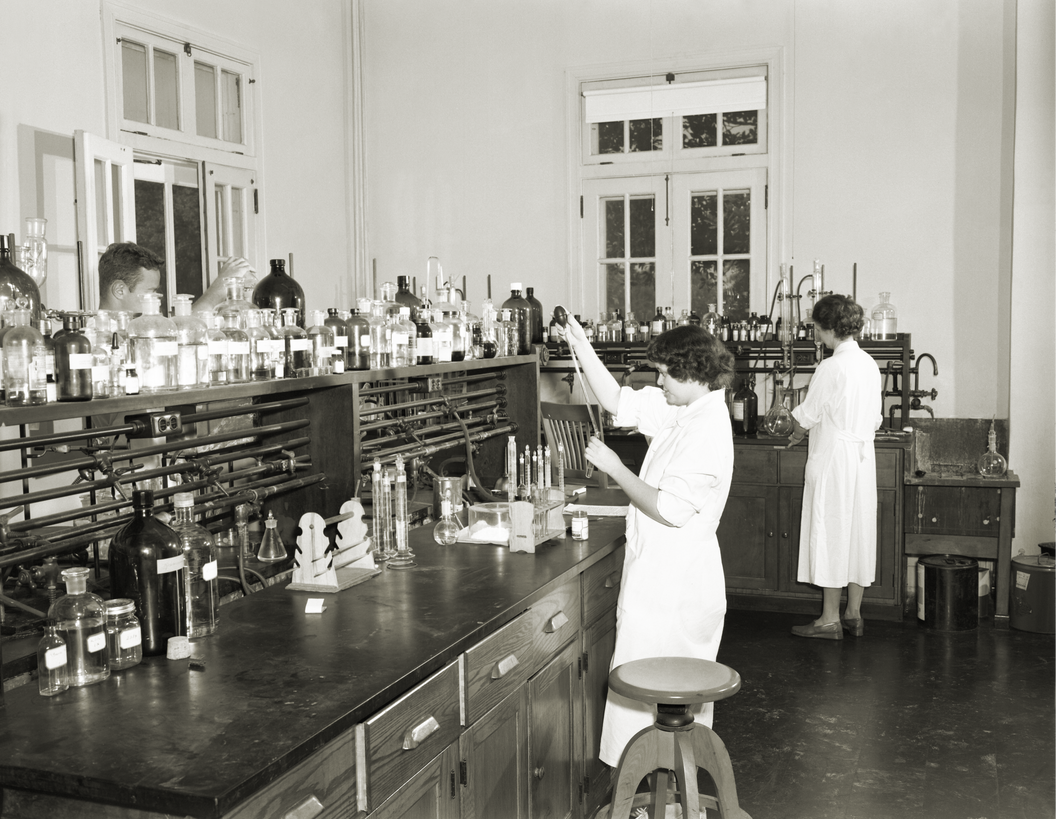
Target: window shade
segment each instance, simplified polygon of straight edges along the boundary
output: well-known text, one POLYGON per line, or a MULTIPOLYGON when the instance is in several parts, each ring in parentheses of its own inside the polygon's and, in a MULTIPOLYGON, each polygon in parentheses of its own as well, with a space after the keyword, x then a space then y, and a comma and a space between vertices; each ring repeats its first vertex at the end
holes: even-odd
POLYGON ((586 121, 590 123, 763 109, 766 107, 766 78, 761 76, 631 87, 583 90, 586 103, 586 121))

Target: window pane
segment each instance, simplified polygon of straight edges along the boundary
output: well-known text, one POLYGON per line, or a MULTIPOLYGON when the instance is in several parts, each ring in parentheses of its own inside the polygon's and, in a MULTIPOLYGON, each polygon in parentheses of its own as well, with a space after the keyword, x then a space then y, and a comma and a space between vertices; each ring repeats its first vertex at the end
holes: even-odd
POLYGON ((122 76, 124 118, 138 122, 148 123, 148 113, 147 64, 146 48, 142 45, 122 39, 121 46, 122 76))
POLYGON ((624 199, 603 199, 604 217, 604 237, 603 242, 604 258, 623 258, 625 254, 624 225, 624 199))
POLYGON ((96 218, 96 243, 101 248, 105 248, 109 243, 109 237, 107 229, 108 214, 106 204, 106 193, 108 189, 109 180, 107 174, 107 162, 95 159, 93 171, 96 200, 95 206, 96 218))
POLYGON ((242 143, 242 116, 241 79, 240 75, 225 70, 221 72, 223 139, 229 142, 242 143))
POLYGON ((656 302, 655 263, 631 263, 630 299, 630 311, 634 313, 638 321, 648 320, 654 313, 656 302))
POLYGON ((723 145, 758 144, 758 110, 737 112, 727 112, 723 114, 723 145))
POLYGON ((155 48, 154 57, 155 125, 175 130, 179 128, 178 106, 177 59, 175 55, 155 48))
POLYGON ((706 255, 713 255, 718 253, 718 239, 717 224, 718 220, 717 199, 717 194, 713 192, 695 194, 691 196, 690 231, 690 253, 695 256, 706 255))
POLYGON ((244 223, 245 216, 243 208, 244 204, 244 191, 236 188, 231 188, 231 226, 232 234, 229 241, 231 252, 227 255, 246 256, 246 250, 243 245, 244 223))
POLYGON ((195 61, 195 94, 196 126, 197 135, 216 139, 218 135, 217 128, 215 74, 215 67, 195 61))
POLYGON ((624 145, 624 121, 595 123, 594 127, 597 145, 596 154, 603 154, 622 153, 624 145))
POLYGON ((215 187, 215 198, 213 212, 213 216, 215 223, 214 227, 217 244, 217 254, 218 258, 233 255, 230 250, 227 243, 227 237, 223 228, 224 200, 222 186, 215 187))
POLYGON ((630 152, 658 151, 663 149, 662 128, 662 121, 659 117, 654 119, 633 120, 629 121, 629 130, 630 152))
POLYGON ((624 309, 625 289, 625 267, 624 263, 614 264, 610 263, 602 266, 605 286, 605 313, 624 309))
POLYGON ((708 310, 710 304, 718 305, 716 264, 715 260, 703 261, 691 261, 691 310, 702 317, 708 310))
POLYGON ((727 191, 723 198, 723 254, 750 253, 750 191, 727 191))
POLYGON ((726 260, 723 265, 723 313, 732 320, 743 320, 749 318, 749 283, 750 263, 748 259, 740 260, 726 260))
POLYGON ((682 148, 688 148, 713 147, 717 145, 717 114, 702 114, 682 117, 682 148))
POLYGON ((203 267, 199 188, 175 184, 172 189, 173 205, 173 229, 175 248, 175 279, 177 292, 197 296, 202 294, 203 267))
POLYGON ((655 256, 655 217, 654 196, 632 198, 630 202, 630 256, 635 258, 650 257, 655 256))
MULTIPOLYGON (((141 246, 150 249, 164 259, 166 255, 166 234, 165 187, 163 183, 143 180, 135 180, 136 243, 141 246)), ((162 315, 168 315, 167 300, 167 280, 166 271, 162 270, 159 291, 162 295, 162 315)))

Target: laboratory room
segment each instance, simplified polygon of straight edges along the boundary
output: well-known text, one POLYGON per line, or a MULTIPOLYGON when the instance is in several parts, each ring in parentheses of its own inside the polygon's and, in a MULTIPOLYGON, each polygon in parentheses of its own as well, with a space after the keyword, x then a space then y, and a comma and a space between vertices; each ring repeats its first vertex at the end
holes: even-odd
POLYGON ((50 0, 5 4, 0 101, 0 819, 484 819, 665 817, 747 819, 1035 819, 1056 816, 1056 371, 1056 57, 1056 11, 1051 0, 308 0, 50 0))

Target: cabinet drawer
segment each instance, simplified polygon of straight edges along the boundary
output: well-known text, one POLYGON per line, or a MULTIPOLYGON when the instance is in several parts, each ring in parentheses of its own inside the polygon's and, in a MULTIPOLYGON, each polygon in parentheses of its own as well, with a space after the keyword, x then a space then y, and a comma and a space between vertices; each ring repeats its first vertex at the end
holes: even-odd
POLYGON ((805 448, 801 450, 792 450, 775 453, 780 455, 780 483, 788 485, 803 485, 807 452, 805 448))
POLYGON ((773 483, 777 482, 778 466, 778 453, 772 449, 752 446, 736 447, 734 462, 733 483, 773 483))
MULTIPOLYGON (((359 729, 360 753, 365 767, 360 776, 369 810, 381 804, 446 747, 456 740, 460 732, 460 722, 458 666, 455 662, 438 672, 365 722, 359 729)), ((366 806, 361 796, 361 808, 366 806)))
POLYGON ((465 670, 466 724, 470 725, 496 705, 530 676, 533 659, 532 639, 533 623, 530 613, 523 613, 464 654, 465 670))
POLYGON ((899 451, 885 449, 876 451, 876 479, 877 487, 892 488, 898 488, 903 482, 902 471, 899 467, 899 451))
POLYGON ((533 654, 529 677, 538 670, 580 631, 581 619, 580 581, 578 576, 548 594, 532 606, 529 612, 532 622, 532 632, 533 654))
POLYGON ((621 546, 615 551, 584 572, 582 576, 583 618, 584 625, 589 626, 601 615, 614 610, 619 595, 625 547, 621 546))
POLYGON ((357 796, 355 729, 350 729, 273 782, 235 810, 225 815, 225 819, 286 819, 290 817, 318 819, 334 819, 353 816, 356 812, 357 796))

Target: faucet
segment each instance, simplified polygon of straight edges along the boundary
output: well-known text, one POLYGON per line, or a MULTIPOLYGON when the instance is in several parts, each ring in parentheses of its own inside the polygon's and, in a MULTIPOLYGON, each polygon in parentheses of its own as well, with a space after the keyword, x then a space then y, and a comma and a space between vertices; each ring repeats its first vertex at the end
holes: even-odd
POLYGON ((929 359, 932 364, 934 377, 938 376, 937 364, 932 354, 924 353, 917 357, 917 366, 910 371, 914 378, 913 389, 909 391, 910 403, 910 411, 926 411, 934 418, 934 412, 932 408, 922 403, 921 398, 930 398, 933 402, 937 397, 938 392, 935 387, 930 390, 919 390, 920 361, 925 358, 929 359))

